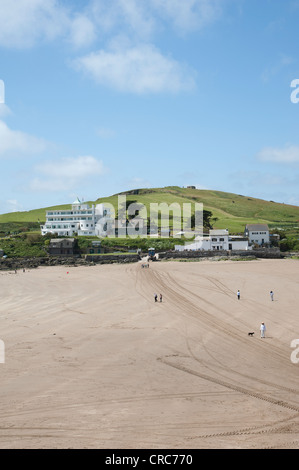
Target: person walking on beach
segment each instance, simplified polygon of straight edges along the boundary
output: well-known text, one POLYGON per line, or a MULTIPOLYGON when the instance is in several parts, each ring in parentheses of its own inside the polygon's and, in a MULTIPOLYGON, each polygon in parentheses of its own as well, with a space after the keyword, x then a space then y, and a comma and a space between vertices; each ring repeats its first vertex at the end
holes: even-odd
POLYGON ((158 297, 156 293, 154 297, 155 298, 155 302, 157 302, 157 297, 158 297))
POLYGON ((160 294, 160 302, 162 302, 162 294, 160 294))
POLYGON ((238 289, 237 293, 237 297, 239 301, 240 299, 240 292, 238 289))
POLYGON ((265 338, 265 335, 266 327, 264 322, 262 322, 260 328, 261 338, 265 338))
POLYGON ((270 294, 271 301, 274 301, 274 294, 272 290, 271 289, 270 294))

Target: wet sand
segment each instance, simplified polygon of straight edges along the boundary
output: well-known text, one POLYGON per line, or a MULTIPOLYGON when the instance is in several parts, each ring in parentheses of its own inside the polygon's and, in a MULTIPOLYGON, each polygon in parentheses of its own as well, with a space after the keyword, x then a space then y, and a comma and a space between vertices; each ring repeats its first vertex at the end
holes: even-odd
POLYGON ((140 263, 125 265, 107 265, 87 267, 48 267, 17 273, 0 271, 0 337, 5 343, 5 362, 0 364, 1 383, 0 392, 0 448, 15 448, 196 449, 232 449, 299 448, 299 365, 291 360, 291 341, 299 337, 299 260, 283 260, 172 262, 152 262, 147 270, 140 263), (259 328, 262 321, 267 325, 266 338, 260 339, 259 328), (163 295, 163 302, 154 302, 154 293, 163 295), (270 297, 270 290, 274 291, 274 302, 270 297), (236 299, 240 288, 241 300, 236 299), (256 332, 252 338, 247 332, 256 332))

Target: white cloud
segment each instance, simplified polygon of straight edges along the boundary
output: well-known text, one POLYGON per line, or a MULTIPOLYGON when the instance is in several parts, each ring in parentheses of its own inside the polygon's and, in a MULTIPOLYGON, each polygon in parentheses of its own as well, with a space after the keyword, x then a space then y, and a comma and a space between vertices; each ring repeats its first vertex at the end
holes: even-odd
POLYGON ((69 41, 76 47, 86 46, 91 44, 96 38, 96 32, 94 23, 87 17, 83 15, 77 15, 74 20, 70 22, 70 26, 69 41))
POLYGON ((11 48, 28 48, 45 41, 52 41, 58 38, 64 37, 70 41, 76 46, 88 45, 94 40, 95 36, 93 21, 82 12, 78 13, 70 9, 63 6, 61 1, 57 0, 1 0, 1 16, 0 41, 0 46, 11 48))
POLYGON ((102 0, 92 0, 92 7, 93 17, 105 33, 110 32, 110 33, 123 28, 142 38, 148 37, 158 30, 162 28, 165 23, 172 24, 175 30, 182 32, 186 32, 200 29, 218 18, 221 11, 220 5, 222 0, 114 0, 106 3, 102 0))
POLYGON ((129 29, 140 37, 149 37, 153 32, 155 28, 155 18, 151 15, 147 5, 139 0, 117 0, 114 4, 114 9, 117 8, 117 12, 120 22, 129 27, 129 29))
POLYGON ((156 11, 156 13, 171 21, 176 29, 186 32, 200 29, 218 18, 221 10, 219 0, 151 0, 151 2, 156 11))
POLYGON ((76 69, 81 70, 91 76, 97 83, 114 88, 122 92, 141 93, 177 92, 184 90, 192 89, 195 84, 193 71, 188 69, 171 58, 163 56, 158 49, 151 45, 143 44, 137 46, 125 49, 113 49, 108 52, 101 50, 97 52, 89 54, 74 61, 74 65, 76 69))
POLYGON ((262 161, 272 162, 279 163, 294 163, 299 162, 299 146, 289 145, 284 148, 267 147, 263 149, 257 154, 257 158, 262 161))
POLYGON ((17 156, 23 156, 26 154, 33 154, 43 152, 46 148, 48 144, 44 141, 35 137, 20 131, 12 130, 8 127, 6 123, 0 120, 0 157, 17 156))
POLYGON ((103 163, 92 156, 80 156, 75 158, 69 157, 64 158, 59 161, 51 161, 45 162, 41 164, 36 167, 41 173, 48 175, 52 177, 73 178, 83 177, 88 176, 94 174, 103 174, 103 163))
POLYGON ((64 2, 60 0, 1 0, 1 13, 0 46, 5 47, 26 48, 31 47, 44 41, 50 41, 60 38, 65 38, 77 47, 88 46, 98 37, 109 36, 121 33, 148 40, 157 30, 161 30, 165 24, 172 24, 175 30, 182 32, 193 31, 207 25, 219 17, 223 0, 109 0, 90 0, 81 6, 73 2, 64 2))
POLYGON ((35 167, 35 171, 37 174, 30 183, 30 189, 37 191, 62 191, 74 189, 90 178, 104 175, 105 169, 102 161, 99 160, 92 156, 80 156, 75 158, 71 157, 62 158, 60 161, 47 161, 40 164, 35 167))
POLYGON ((12 112, 8 106, 4 103, 0 103, 0 119, 12 114, 12 112))
POLYGON ((98 84, 110 87, 122 92, 143 93, 177 92, 194 88, 195 84, 195 75, 194 71, 174 59, 162 53, 158 48, 153 45, 155 33, 171 25, 176 32, 183 33, 200 29, 219 17, 223 0, 115 0, 108 2, 101 0, 92 0, 87 10, 94 23, 99 30, 97 32, 104 40, 109 41, 109 46, 76 59, 73 63, 76 69, 84 72, 95 80, 98 84))
POLYGON ((31 46, 41 39, 53 39, 62 33, 66 25, 68 20, 66 12, 63 8, 59 7, 56 0, 13 0, 1 0, 1 12, 0 45, 8 47, 16 47, 23 48, 31 46))

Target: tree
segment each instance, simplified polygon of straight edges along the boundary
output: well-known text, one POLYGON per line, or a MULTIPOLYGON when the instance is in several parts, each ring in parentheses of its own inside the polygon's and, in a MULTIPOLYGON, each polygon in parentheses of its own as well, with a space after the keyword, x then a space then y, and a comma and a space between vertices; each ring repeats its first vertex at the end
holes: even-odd
MULTIPOLYGON (((211 220, 213 220, 215 221, 219 219, 215 218, 212 219, 212 212, 207 210, 203 210, 203 227, 207 229, 212 229, 212 225, 211 220)), ((191 217, 191 229, 194 229, 195 227, 195 212, 191 217)))

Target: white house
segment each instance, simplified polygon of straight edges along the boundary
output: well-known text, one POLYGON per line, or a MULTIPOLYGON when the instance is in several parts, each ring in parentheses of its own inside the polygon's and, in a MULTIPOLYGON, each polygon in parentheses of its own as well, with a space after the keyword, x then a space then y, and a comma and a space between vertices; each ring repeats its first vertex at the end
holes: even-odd
POLYGON ((90 207, 87 203, 83 203, 77 198, 73 203, 71 209, 67 209, 51 210, 46 212, 46 220, 45 224, 41 226, 41 234, 44 235, 48 233, 56 233, 60 236, 71 236, 75 233, 81 236, 91 235, 92 236, 107 236, 108 226, 111 220, 109 209, 105 208, 104 204, 93 205, 90 207))
POLYGON ((196 237, 194 241, 186 244, 184 246, 178 245, 174 246, 176 251, 196 251, 201 250, 205 251, 236 250, 247 250, 251 249, 248 243, 248 239, 244 239, 243 237, 231 237, 227 229, 222 230, 209 230, 209 236, 200 236, 196 237))
POLYGON ((244 233, 245 237, 248 237, 249 243, 252 244, 265 245, 270 243, 270 239, 269 228, 267 224, 247 224, 244 233))

